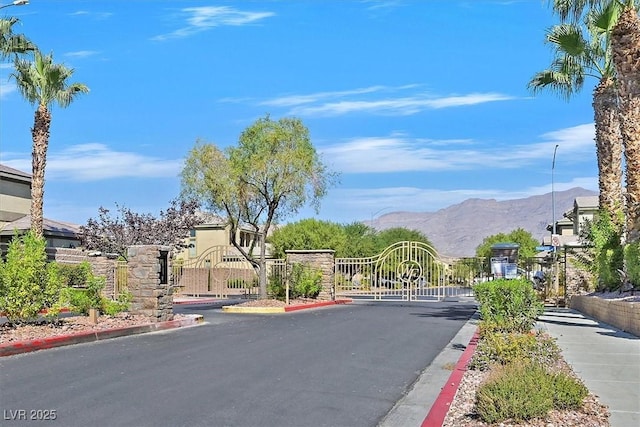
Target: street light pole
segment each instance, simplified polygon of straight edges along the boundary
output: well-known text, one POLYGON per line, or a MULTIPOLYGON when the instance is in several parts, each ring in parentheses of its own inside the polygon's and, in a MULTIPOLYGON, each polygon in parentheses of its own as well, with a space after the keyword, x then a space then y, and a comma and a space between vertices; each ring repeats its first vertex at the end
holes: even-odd
POLYGON ((5 5, 0 5, 0 9, 1 9, 12 6, 20 6, 27 5, 29 2, 29 0, 14 0, 13 2, 5 5))
POLYGON ((554 179, 554 175, 556 155, 557 150, 560 145, 556 144, 554 150, 552 164, 551 176, 552 188, 551 190, 552 194, 552 238, 553 252, 554 274, 554 295, 557 301, 559 293, 559 271, 557 252, 557 246, 553 244, 553 240, 557 234, 556 221, 556 211, 555 202, 554 179))

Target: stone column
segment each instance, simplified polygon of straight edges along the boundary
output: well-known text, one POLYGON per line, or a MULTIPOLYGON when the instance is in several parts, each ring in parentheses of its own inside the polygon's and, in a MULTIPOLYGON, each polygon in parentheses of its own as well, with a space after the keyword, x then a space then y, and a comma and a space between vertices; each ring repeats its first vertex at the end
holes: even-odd
POLYGON ((170 247, 157 245, 142 245, 128 247, 128 288, 133 297, 129 311, 134 314, 142 314, 150 317, 153 322, 173 320, 172 297, 172 286, 170 282, 171 262, 170 247))
POLYGON ((287 269, 290 271, 292 264, 298 263, 309 266, 312 268, 319 269, 322 273, 322 289, 317 298, 321 300, 335 300, 335 295, 334 282, 335 284, 334 269, 335 263, 334 250, 286 250, 287 269))

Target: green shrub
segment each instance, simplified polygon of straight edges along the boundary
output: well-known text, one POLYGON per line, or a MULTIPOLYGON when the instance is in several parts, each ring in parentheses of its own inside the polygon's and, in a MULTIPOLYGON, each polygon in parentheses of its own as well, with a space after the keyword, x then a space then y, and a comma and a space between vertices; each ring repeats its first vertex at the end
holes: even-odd
POLYGON ((520 279, 514 280, 500 279, 475 285, 473 289, 479 304, 479 311, 486 328, 491 328, 503 332, 527 332, 531 330, 535 323, 538 316, 542 314, 544 309, 543 303, 539 301, 536 293, 532 285, 528 280, 520 279))
POLYGON ((306 298, 316 298, 322 289, 322 273, 321 271, 302 264, 293 264, 290 279, 291 284, 290 291, 290 298, 297 298, 301 297, 306 298))
MULTIPOLYGON (((299 263, 292 265, 291 273, 289 277, 289 296, 291 299, 300 298, 316 298, 322 289, 322 271, 299 263)), ((268 292, 271 297, 280 300, 286 300, 286 280, 282 276, 275 274, 269 277, 268 292)))
MULTIPOLYGON (((54 306, 58 299, 61 285, 56 267, 51 264, 47 265, 46 242, 31 231, 21 236, 16 234, 9 244, 6 261, 0 260, 0 309, 11 322, 33 321, 44 308, 54 306)), ((54 309, 49 315, 56 314, 54 309)))
POLYGON ((627 278, 635 290, 636 289, 640 289, 640 243, 636 242, 636 243, 627 244, 624 250, 624 261, 626 268, 626 272, 627 278))
POLYGON ((86 287, 87 280, 92 275, 91 265, 85 261, 78 264, 59 264, 58 268, 64 285, 68 287, 78 288, 82 288, 86 287))
POLYGON ((548 392, 552 389, 551 379, 543 367, 521 363, 513 363, 496 369, 493 375, 483 384, 479 387, 476 394, 475 409, 480 418, 486 423, 496 423, 511 419, 519 422, 545 416, 553 407, 553 394, 548 392))
POLYGON ((286 300, 286 285, 282 276, 277 274, 271 274, 268 279, 268 294, 273 298, 282 301, 286 300))
POLYGON ((518 422, 544 417, 553 409, 578 408, 588 393, 587 389, 578 381, 564 373, 551 374, 541 364, 524 361, 517 361, 497 368, 488 380, 479 387, 476 394, 475 409, 480 418, 486 423, 495 423, 511 420, 518 422))
POLYGON ((520 360, 526 360, 545 365, 549 365, 554 363, 560 359, 561 353, 559 348, 556 343, 555 339, 547 335, 540 333, 509 333, 481 332, 482 338, 479 342, 475 352, 469 363, 469 369, 485 370, 489 369, 493 364, 504 365, 520 360))
POLYGON ((109 316, 113 316, 119 313, 123 312, 128 311, 132 298, 132 294, 129 292, 125 292, 120 294, 117 300, 111 300, 103 297, 102 307, 101 311, 105 314, 109 316))
POLYGON ((86 280, 84 288, 76 288, 68 287, 63 289, 61 297, 69 307, 71 311, 82 314, 87 315, 90 309, 96 309, 102 311, 105 298, 102 295, 102 290, 105 285, 105 278, 100 276, 96 277, 89 270, 89 274, 86 280))

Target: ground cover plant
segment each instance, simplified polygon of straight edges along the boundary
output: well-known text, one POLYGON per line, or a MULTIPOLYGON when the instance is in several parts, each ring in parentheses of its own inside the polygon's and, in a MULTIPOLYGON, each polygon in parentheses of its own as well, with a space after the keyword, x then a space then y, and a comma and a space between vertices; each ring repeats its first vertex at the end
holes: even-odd
POLYGON ((475 394, 474 416, 485 423, 522 422, 537 418, 543 418, 553 410, 575 409, 580 407, 588 392, 587 388, 570 372, 562 368, 560 349, 551 337, 533 329, 537 318, 543 311, 543 306, 529 282, 525 280, 497 280, 480 284, 474 287, 481 317, 479 328, 480 337, 476 351, 467 369, 487 371, 488 375, 475 394))

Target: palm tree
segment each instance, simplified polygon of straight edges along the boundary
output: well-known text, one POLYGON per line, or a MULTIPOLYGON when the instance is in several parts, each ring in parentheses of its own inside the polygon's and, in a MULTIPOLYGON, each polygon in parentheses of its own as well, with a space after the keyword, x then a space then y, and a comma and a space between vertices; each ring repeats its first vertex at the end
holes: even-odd
POLYGON ((13 26, 20 21, 14 17, 9 18, 0 18, 0 60, 4 60, 13 55, 26 53, 35 50, 35 46, 24 35, 13 33, 13 26))
POLYGON ((637 61, 640 57, 640 19, 638 15, 636 0, 553 0, 553 9, 563 20, 572 19, 576 20, 587 10, 597 7, 602 7, 614 2, 617 6, 622 7, 622 11, 611 33, 611 43, 612 57, 616 73, 621 130, 626 166, 626 204, 625 208, 626 230, 626 240, 630 243, 640 243, 640 65, 637 61))
POLYGON ((564 23, 550 28, 546 35, 546 42, 552 45, 554 50, 554 59, 550 68, 537 73, 527 85, 535 93, 545 89, 549 89, 559 94, 567 100, 582 89, 586 77, 594 77, 598 79, 598 84, 593 92, 594 121, 596 134, 595 138, 599 175, 599 203, 600 209, 607 211, 614 220, 622 216, 623 199, 622 192, 622 146, 618 116, 617 96, 615 86, 615 74, 609 48, 611 30, 619 14, 619 9, 612 2, 606 8, 591 11, 585 20, 590 38, 584 38, 582 26, 572 23, 564 23))
POLYGON ((15 71, 12 75, 16 80, 18 88, 24 97, 33 105, 37 105, 32 132, 33 149, 32 156, 31 223, 31 229, 39 236, 43 236, 43 208, 44 180, 47 152, 49 140, 51 117, 50 106, 55 102, 62 108, 66 107, 81 93, 85 93, 89 91, 88 87, 80 83, 67 84, 67 79, 72 75, 74 70, 53 62, 52 54, 44 55, 36 49, 33 62, 25 59, 15 59, 15 71))
POLYGON ((620 118, 622 125, 621 129, 624 145, 627 171, 626 176, 626 236, 629 243, 640 243, 640 62, 640 21, 634 0, 628 0, 622 13, 612 33, 612 41, 613 59, 618 76, 618 91, 620 99, 620 118))

